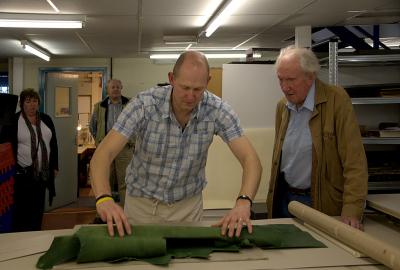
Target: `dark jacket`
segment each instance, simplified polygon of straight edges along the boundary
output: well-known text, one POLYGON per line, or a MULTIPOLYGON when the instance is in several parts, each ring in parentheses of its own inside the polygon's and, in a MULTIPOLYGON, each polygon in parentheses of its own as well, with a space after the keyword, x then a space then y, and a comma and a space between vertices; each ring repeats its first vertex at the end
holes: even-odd
MULTIPOLYGON (((49 205, 51 206, 54 196, 56 195, 55 190, 55 179, 54 170, 59 170, 58 161, 58 147, 56 135, 55 127, 52 120, 49 115, 44 113, 40 112, 40 118, 43 123, 51 130, 52 136, 50 143, 49 169, 50 170, 49 174, 49 178, 46 184, 46 188, 48 189, 49 193, 49 205)), ((18 141, 18 120, 20 116, 21 112, 17 112, 14 116, 13 120, 13 124, 9 126, 2 131, 2 137, 4 141, 11 142, 15 159, 17 159, 18 141)))

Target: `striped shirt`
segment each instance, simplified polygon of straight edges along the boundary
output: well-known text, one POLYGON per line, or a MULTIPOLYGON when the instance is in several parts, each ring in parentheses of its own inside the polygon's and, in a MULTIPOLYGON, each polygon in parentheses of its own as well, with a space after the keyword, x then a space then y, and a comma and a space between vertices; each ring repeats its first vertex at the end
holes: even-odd
POLYGON ((121 112, 123 108, 122 102, 121 98, 118 103, 112 103, 110 98, 109 100, 108 98, 108 105, 106 128, 106 133, 108 133, 111 129, 117 120, 119 115, 121 112))
POLYGON ((136 98, 132 99, 122 112, 113 128, 126 137, 136 136, 135 152, 126 172, 127 191, 130 196, 152 198, 168 203, 172 203, 200 193, 206 185, 205 170, 208 150, 214 135, 218 135, 226 142, 242 136, 243 132, 237 116, 230 106, 212 93, 205 91, 201 102, 193 111, 190 119, 183 132, 171 109, 171 100, 172 86, 152 88, 139 94, 136 98))

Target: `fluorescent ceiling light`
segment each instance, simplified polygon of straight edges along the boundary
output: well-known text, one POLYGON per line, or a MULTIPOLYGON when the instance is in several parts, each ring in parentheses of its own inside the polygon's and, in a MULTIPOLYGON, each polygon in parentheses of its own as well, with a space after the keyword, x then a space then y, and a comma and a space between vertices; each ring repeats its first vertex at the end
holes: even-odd
POLYGON ((21 43, 23 49, 41 58, 46 61, 48 61, 50 60, 50 56, 46 53, 40 49, 36 46, 26 40, 22 40, 21 43))
POLYGON ((72 28, 74 29, 83 27, 83 23, 80 21, 67 21, 45 20, 18 20, 0 19, 0 27, 19 28, 72 28))
POLYGON ((180 54, 151 54, 150 57, 150 59, 176 59, 178 58, 180 54))
POLYGON ((35 14, 4 14, 0 13, 0 27, 17 28, 71 28, 75 29, 78 28, 83 28, 83 21, 81 18, 77 18, 77 16, 65 15, 57 15, 35 14))
POLYGON ((246 54, 242 53, 232 53, 226 54, 220 53, 222 54, 205 54, 207 58, 212 59, 212 58, 217 59, 221 59, 238 58, 246 58, 246 54))
POLYGON ((238 7, 241 2, 241 0, 229 0, 225 2, 225 3, 212 17, 208 24, 207 24, 205 28, 206 28, 205 33, 206 37, 210 37, 217 29, 221 24, 225 22, 225 21, 238 7))
POLYGON ((47 0, 47 1, 52 8, 58 13, 61 12, 59 10, 51 0, 47 0))
MULTIPOLYGON (((209 59, 220 59, 239 58, 246 58, 246 54, 244 53, 210 53, 204 55, 209 59)), ((179 54, 151 54, 150 57, 150 59, 176 59, 181 55, 179 54)))
POLYGON ((191 42, 185 49, 185 50, 189 50, 190 48, 193 44, 191 42))

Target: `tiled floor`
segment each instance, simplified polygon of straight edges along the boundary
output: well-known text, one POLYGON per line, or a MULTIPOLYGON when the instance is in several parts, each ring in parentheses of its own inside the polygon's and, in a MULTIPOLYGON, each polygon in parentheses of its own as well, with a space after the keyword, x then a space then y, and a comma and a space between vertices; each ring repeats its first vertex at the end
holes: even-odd
POLYGON ((71 204, 64 207, 58 208, 45 213, 43 219, 42 230, 65 229, 73 228, 75 225, 82 224, 88 224, 92 223, 96 216, 95 200, 92 193, 90 188, 81 188, 80 191, 80 196, 76 202, 71 204))

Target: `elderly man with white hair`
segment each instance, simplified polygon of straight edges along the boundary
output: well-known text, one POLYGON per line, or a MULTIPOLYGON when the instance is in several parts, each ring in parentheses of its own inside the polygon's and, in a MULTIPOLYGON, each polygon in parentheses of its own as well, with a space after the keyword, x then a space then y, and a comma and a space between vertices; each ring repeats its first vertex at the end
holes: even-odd
POLYGON ((289 201, 299 201, 331 216, 341 216, 341 221, 362 230, 362 218, 367 192, 368 175, 366 158, 357 121, 352 105, 351 100, 345 90, 341 87, 326 84, 317 78, 317 74, 320 68, 319 61, 313 52, 309 49, 290 46, 282 50, 276 62, 276 71, 280 86, 285 96, 276 106, 275 141, 272 161, 271 176, 267 202, 268 208, 268 216, 273 218, 292 217, 288 210, 289 201))

